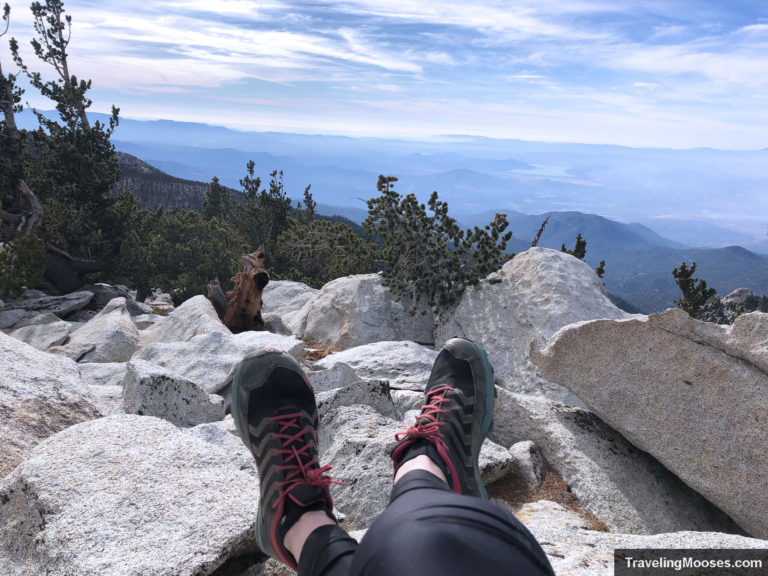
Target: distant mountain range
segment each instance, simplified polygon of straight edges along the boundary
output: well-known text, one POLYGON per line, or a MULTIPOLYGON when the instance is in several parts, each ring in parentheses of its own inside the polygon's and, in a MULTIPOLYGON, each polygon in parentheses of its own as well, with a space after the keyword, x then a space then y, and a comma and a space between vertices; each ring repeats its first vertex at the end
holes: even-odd
MULTIPOLYGON (((374 195, 378 174, 399 176, 398 191, 415 194, 424 201, 434 189, 449 203, 452 215, 461 218, 492 209, 534 214, 552 211, 575 211, 599 214, 620 222, 639 222, 670 239, 684 244, 711 247, 739 245, 768 254, 768 239, 765 234, 768 217, 768 150, 749 151, 642 149, 616 146, 531 142, 463 136, 445 136, 425 141, 240 131, 197 123, 165 121, 140 121, 123 118, 112 139, 119 150, 135 155, 168 174, 185 180, 208 182, 216 175, 223 184, 237 189, 248 160, 255 160, 258 174, 265 180, 271 170, 284 170, 286 189, 298 197, 309 183, 317 203, 366 211, 364 200, 374 195)), ((21 127, 36 127, 35 117, 27 109, 17 118, 21 127)), ((104 115, 92 114, 94 119, 105 119, 104 115)))
MULTIPOLYGON (((684 261, 697 261, 697 273, 722 295, 742 286, 758 294, 768 294, 768 260, 755 252, 768 255, 768 193, 768 149, 751 151, 640 149, 612 146, 531 142, 463 136, 446 136, 424 141, 240 131, 197 123, 122 119, 113 139, 117 149, 144 161, 122 159, 124 179, 120 186, 134 188, 145 206, 201 207, 210 178, 217 176, 223 185, 237 189, 251 159, 264 183, 272 170, 283 170, 286 189, 297 201, 309 183, 321 214, 338 214, 360 224, 367 214, 366 200, 377 195, 375 186, 379 174, 398 176, 397 190, 403 194, 414 193, 424 202, 435 189, 450 206, 450 214, 466 226, 485 225, 497 211, 507 213, 514 236, 510 251, 526 250, 544 218, 552 216, 539 245, 559 249, 563 243, 571 249, 579 232, 588 241, 586 261, 593 266, 606 259, 605 285, 610 293, 645 313, 665 309, 680 295, 670 271, 684 261)), ((19 126, 33 129, 38 123, 27 109, 18 118, 19 126)), ((106 116, 92 113, 93 119, 106 120, 106 116)))
MULTIPOLYGON (((605 286, 618 303, 631 311, 654 312, 673 306, 680 293, 670 272, 683 261, 698 263, 698 273, 723 296, 737 287, 746 287, 759 294, 768 293, 768 259, 740 247, 717 248, 692 248, 663 236, 641 224, 626 224, 595 215, 575 211, 549 212, 533 215, 507 210, 489 210, 462 216, 458 220, 464 227, 483 226, 492 220, 497 211, 505 211, 514 235, 508 248, 512 253, 528 249, 544 219, 550 218, 538 245, 558 249, 563 245, 572 248, 579 233, 587 240, 587 262, 595 268, 601 260, 606 260, 605 286)), ((121 152, 119 158, 122 174, 117 190, 133 189, 143 206, 153 209, 159 206, 201 209, 209 183, 176 178, 131 155, 121 152)), ((327 215, 340 215, 357 223, 362 222, 368 212, 360 208, 318 204, 318 212, 327 215)))
MULTIPOLYGON (((511 245, 511 251, 522 251, 529 247, 543 221, 549 216, 549 221, 539 242, 540 246, 560 249, 563 244, 569 249, 573 249, 578 233, 587 241, 586 260, 594 269, 602 260, 606 260, 604 282, 608 293, 619 298, 639 311, 647 313, 661 311, 672 306, 681 295, 671 271, 683 262, 697 262, 697 276, 703 278, 723 296, 737 288, 745 287, 758 294, 768 293, 768 259, 738 246, 719 248, 694 248, 664 237, 641 224, 624 224, 600 216, 575 212, 551 212, 535 215, 507 212, 507 217, 514 235, 511 245)), ((497 211, 490 211, 461 219, 461 224, 474 226, 487 224, 497 211)))
MULTIPOLYGON (((382 155, 374 161, 361 152, 352 153, 348 159, 323 156, 277 155, 265 152, 249 152, 232 148, 214 149, 164 144, 124 142, 117 140, 118 149, 141 158, 169 174, 188 180, 208 181, 216 175, 223 184, 236 188, 249 160, 254 160, 263 180, 275 169, 283 170, 286 189, 298 197, 309 183, 317 203, 337 207, 352 219, 364 217, 366 200, 376 195, 375 184, 379 174, 399 176, 397 188, 402 194, 413 193, 425 201, 434 189, 449 203, 452 214, 463 220, 490 209, 532 214, 550 211, 575 211, 606 214, 617 221, 640 222, 656 232, 681 244, 718 247, 738 244, 768 254, 768 242, 764 228, 768 223, 756 219, 768 213, 768 197, 758 185, 758 179, 735 178, 734 187, 741 185, 752 190, 749 201, 745 199, 746 191, 705 199, 690 190, 695 184, 672 174, 669 179, 689 191, 681 192, 657 181, 648 184, 655 192, 630 191, 627 185, 599 183, 579 177, 577 169, 561 171, 553 167, 527 168, 527 164, 511 158, 490 161, 448 154, 410 154, 399 156, 382 155), (721 224, 709 219, 658 217, 658 213, 688 216, 702 211, 721 216, 721 224), (460 167, 445 169, 450 162, 460 167)), ((768 154, 761 161, 768 167, 768 154)), ((609 174, 612 181, 619 177, 609 174)))

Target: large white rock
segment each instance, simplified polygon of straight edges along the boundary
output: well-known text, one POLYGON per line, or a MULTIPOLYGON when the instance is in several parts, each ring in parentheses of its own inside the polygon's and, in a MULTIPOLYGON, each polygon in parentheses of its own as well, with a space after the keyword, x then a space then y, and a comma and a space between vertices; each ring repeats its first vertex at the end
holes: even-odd
POLYGON ((0 332, 0 477, 5 476, 41 441, 71 425, 101 416, 100 412, 87 397, 87 391, 82 385, 77 364, 68 358, 48 354, 0 332))
POLYGON ((423 390, 428 380, 437 352, 425 346, 409 341, 384 341, 359 346, 342 351, 333 353, 314 363, 313 368, 329 369, 339 363, 347 364, 352 368, 358 377, 364 380, 388 380, 393 389, 423 390))
POLYGON ((255 550, 252 530, 258 499, 258 482, 254 461, 241 443, 230 433, 208 425, 182 431, 164 420, 148 417, 122 415, 108 417, 68 428, 40 445, 23 463, 0 483, 0 574, 11 576, 38 574, 134 576, 189 575, 211 574, 229 557, 255 550))
POLYGON ((415 315, 410 314, 411 303, 402 300, 396 303, 393 296, 382 284, 382 277, 376 274, 350 276, 334 280, 325 285, 309 305, 304 333, 298 336, 305 338, 313 338, 330 347, 347 348, 384 340, 408 340, 431 345, 434 340, 434 316, 426 305, 420 306, 415 315))
MULTIPOLYGON (((197 384, 209 393, 217 393, 229 385, 233 378, 236 367, 247 354, 261 348, 268 347, 286 352, 297 358, 302 358, 304 351, 304 343, 291 336, 278 335, 267 332, 244 332, 236 335, 217 331, 194 336, 189 341, 163 342, 155 342, 136 352, 132 359, 145 360, 162 367, 197 384)), ((183 304, 174 313, 183 310, 183 304)))
POLYGON ((178 426, 187 427, 223 419, 225 414, 224 400, 221 396, 210 395, 195 383, 148 362, 139 360, 129 362, 123 385, 124 407, 125 413, 160 417, 178 426))
MULTIPOLYGON (((525 504, 516 515, 534 535, 552 564, 555 574, 578 576, 612 576, 614 572, 614 549, 685 549, 689 550, 704 549, 768 549, 768 541, 761 540, 735 535, 712 532, 699 532, 685 531, 652 535, 640 535, 602 532, 590 530, 583 519, 574 513, 553 502, 544 500, 533 503, 525 504)), ((687 554, 695 559, 702 559, 701 555, 687 554)), ((662 573, 675 571, 670 570, 656 570, 662 573)), ((652 571, 636 570, 640 572, 651 573, 652 571)), ((660 552, 660 556, 670 556, 660 552)), ((734 561, 739 555, 733 555, 734 561)))
POLYGON ((397 418, 396 410, 390 394, 390 389, 387 381, 358 381, 343 387, 325 391, 316 392, 316 400, 318 408, 318 414, 322 420, 329 411, 340 406, 362 405, 372 408, 382 415, 395 419, 397 418))
POLYGON ((506 388, 531 394, 544 394, 553 399, 579 405, 578 400, 561 387, 537 376, 534 367, 527 358, 531 340, 546 341, 561 327, 578 321, 599 318, 624 318, 629 316, 611 303, 598 276, 586 263, 568 254, 545 248, 532 248, 516 256, 501 269, 476 286, 468 287, 454 312, 441 322, 436 331, 436 344, 441 345, 454 336, 467 337, 481 344, 485 349, 497 376, 506 388))
POLYGON ((531 440, 538 446, 544 457, 570 486, 581 505, 603 521, 611 531, 642 534, 687 530, 738 532, 738 527, 720 511, 687 486, 649 455, 637 449, 588 410, 549 401, 544 398, 517 394, 498 388, 494 426, 488 437, 504 446, 511 446, 520 441, 531 440))
POLYGON ((82 382, 86 385, 95 387, 100 386, 120 386, 121 388, 127 369, 127 364, 123 362, 117 362, 113 363, 90 363, 78 364, 78 370, 80 374, 82 382))
MULTIPOLYGON (((397 443, 394 435, 407 429, 407 425, 384 416, 368 406, 357 404, 349 406, 336 406, 324 413, 319 430, 319 439, 322 464, 329 464, 333 467, 329 474, 334 480, 344 482, 344 485, 331 485, 335 506, 345 514, 345 524, 353 529, 367 528, 387 506, 392 486, 393 473, 391 451, 397 443)), ((482 447, 479 462, 483 481, 486 485, 512 472, 512 455, 504 448, 486 440, 482 447)))
POLYGON ((340 481, 345 485, 332 485, 331 489, 335 505, 346 515, 345 524, 353 529, 367 528, 370 524, 387 506, 392 485, 393 472, 390 454, 396 444, 395 433, 405 430, 403 424, 382 415, 367 406, 356 405, 339 407, 329 411, 321 421, 319 436, 322 464, 331 464, 330 476, 335 480, 340 481))
POLYGON ((304 332, 310 304, 320 291, 310 287, 303 283, 290 281, 270 281, 264 289, 262 297, 262 312, 278 315, 293 334, 301 337, 304 332))
POLYGON ((200 334, 215 333, 232 334, 221 321, 212 304, 205 296, 199 295, 191 298, 183 303, 159 321, 141 331, 140 336, 140 346, 144 347, 154 342, 161 342, 166 343, 187 341, 200 334))
POLYGON ((14 330, 9 334, 13 337, 23 342, 27 343, 41 351, 45 351, 52 347, 64 344, 71 333, 73 329, 72 324, 68 322, 60 320, 51 314, 43 314, 42 316, 55 318, 55 321, 49 322, 42 321, 31 323, 23 327, 14 330))
POLYGON ((768 492, 765 488, 768 469, 765 448, 768 444, 768 315, 757 312, 738 318, 731 328, 695 321, 681 310, 671 309, 662 314, 619 322, 606 320, 582 323, 560 330, 542 352, 532 351, 532 357, 544 376, 567 387, 580 397, 596 413, 637 447, 650 453, 685 482, 725 512, 754 537, 768 538, 768 492))
POLYGON ((139 333, 127 309, 125 298, 121 297, 112 300, 95 316, 83 326, 73 332, 65 345, 49 348, 50 352, 63 355, 81 363, 118 362, 126 362, 138 348, 139 333))

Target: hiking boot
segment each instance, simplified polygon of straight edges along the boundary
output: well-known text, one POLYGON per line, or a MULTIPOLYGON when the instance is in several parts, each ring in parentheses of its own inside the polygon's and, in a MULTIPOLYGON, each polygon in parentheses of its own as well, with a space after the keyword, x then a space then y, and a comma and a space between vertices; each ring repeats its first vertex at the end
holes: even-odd
POLYGON ((239 436, 255 458, 260 480, 260 499, 256 524, 256 540, 261 549, 268 555, 281 561, 296 571, 298 562, 283 544, 285 535, 304 513, 313 510, 324 510, 332 520, 333 502, 328 488, 333 481, 325 474, 331 466, 319 467, 317 431, 318 414, 313 390, 297 362, 287 354, 272 349, 263 349, 246 356, 238 367, 233 381, 231 410, 239 436))
POLYGON ((453 338, 446 343, 435 360, 428 383, 425 389, 426 400, 414 427, 395 435, 399 443, 391 453, 395 472, 405 462, 419 455, 427 455, 440 467, 453 491, 488 499, 481 479, 478 463, 479 452, 486 434, 491 427, 496 393, 493 370, 483 350, 478 344, 464 338, 453 338))

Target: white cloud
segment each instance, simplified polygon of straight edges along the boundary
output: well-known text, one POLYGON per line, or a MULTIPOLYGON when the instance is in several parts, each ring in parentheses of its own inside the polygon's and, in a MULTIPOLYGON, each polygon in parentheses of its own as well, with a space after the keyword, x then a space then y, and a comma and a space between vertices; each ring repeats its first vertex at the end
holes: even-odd
POLYGON ((526 81, 539 81, 544 79, 545 77, 539 74, 525 73, 518 73, 507 76, 507 79, 511 81, 519 80, 526 81))
POLYGON ((553 13, 565 14, 573 12, 594 12, 589 3, 577 2, 511 2, 488 0, 474 2, 470 4, 439 0, 423 0, 417 3, 410 0, 391 0, 385 3, 375 0, 352 0, 336 5, 339 10, 360 14, 370 14, 391 19, 424 23, 448 25, 481 30, 506 41, 531 37, 584 38, 599 36, 603 34, 558 24, 551 17, 553 13))
POLYGON ((175 9, 181 11, 195 11, 242 16, 258 16, 264 8, 281 6, 277 3, 260 2, 258 3, 246 0, 216 0, 214 3, 206 0, 168 0, 164 2, 155 2, 162 9, 175 9))
MULTIPOLYGON (((153 94, 183 92, 189 105, 164 108, 157 104, 158 114, 204 114, 196 96, 217 97, 222 103, 215 113, 232 126, 255 114, 240 107, 246 102, 261 102, 272 114, 257 120, 279 130, 300 125, 337 132, 344 130, 426 134, 455 132, 541 139, 611 141, 649 145, 654 140, 676 146, 726 143, 735 147, 765 147, 768 121, 768 24, 757 22, 729 29, 717 19, 706 20, 680 2, 581 0, 479 0, 469 5, 452 0, 389 0, 349 0, 318 5, 276 0, 255 2, 242 0, 151 0, 135 5, 116 0, 93 2, 69 0, 65 7, 73 15, 72 68, 79 76, 93 78, 95 90, 112 90, 109 98, 127 110, 132 101, 148 114, 153 94), (112 95, 126 94, 126 106, 112 95), (138 92, 144 101, 130 100, 138 92)), ((28 9, 14 7, 11 34, 27 45, 32 32, 28 9)))
POLYGON ((631 70, 668 76, 696 75, 714 82, 731 84, 738 87, 744 87, 768 84, 768 76, 764 75, 768 67, 768 52, 747 47, 734 46, 727 52, 723 52, 686 45, 664 46, 642 46, 634 45, 617 48, 614 52, 610 63, 617 69, 631 70))
POLYGON ((754 25, 749 25, 741 28, 738 32, 743 34, 759 36, 765 36, 768 40, 768 24, 756 24, 754 25))
POLYGON ((458 64, 455 60, 451 55, 446 52, 434 51, 427 51, 420 56, 425 61, 433 64, 448 65, 452 66, 458 64))

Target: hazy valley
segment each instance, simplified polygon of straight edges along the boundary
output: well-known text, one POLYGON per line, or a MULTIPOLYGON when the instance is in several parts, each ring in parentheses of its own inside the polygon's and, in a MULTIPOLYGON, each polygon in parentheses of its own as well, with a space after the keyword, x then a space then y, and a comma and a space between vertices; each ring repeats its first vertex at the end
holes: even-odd
POLYGON ((309 184, 321 213, 340 215, 360 224, 366 215, 365 201, 374 195, 378 173, 398 176, 397 190, 425 199, 433 189, 450 205, 450 213, 464 226, 485 225, 497 211, 506 212, 514 235, 509 250, 516 253, 528 247, 545 217, 551 217, 539 245, 556 248, 572 246, 578 233, 588 240, 586 261, 594 267, 606 260, 605 284, 608 291, 639 311, 654 312, 673 306, 679 292, 670 271, 683 261, 697 261, 699 275, 723 295, 741 286, 763 295, 768 288, 768 241, 765 236, 766 195, 760 193, 768 180, 768 151, 664 150, 449 137, 422 142, 271 133, 248 133, 200 124, 123 120, 115 136, 116 149, 139 158, 157 170, 122 160, 124 179, 120 186, 135 188, 146 207, 174 206, 200 208, 208 181, 216 175, 224 185, 237 189, 247 162, 254 159, 257 173, 264 181, 272 170, 283 170, 287 192, 297 200, 309 184))

